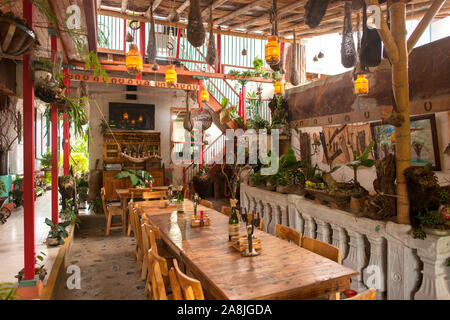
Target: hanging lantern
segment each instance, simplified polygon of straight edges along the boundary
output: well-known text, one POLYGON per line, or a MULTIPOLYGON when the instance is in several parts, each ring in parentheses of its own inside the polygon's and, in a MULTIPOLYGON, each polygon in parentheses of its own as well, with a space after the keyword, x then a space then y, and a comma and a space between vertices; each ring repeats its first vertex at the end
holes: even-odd
POLYGON ((369 90, 369 82, 367 78, 366 78, 364 74, 358 74, 357 78, 355 81, 355 91, 356 95, 360 96, 367 95, 369 90))
POLYGON ((201 92, 200 97, 202 102, 208 102, 209 100, 209 94, 208 90, 205 90, 207 89, 203 87, 202 91, 201 92))
POLYGON ((143 121, 143 117, 141 114, 138 119, 138 122, 142 122, 143 121))
POLYGON ((134 126, 136 122, 133 118, 131 121, 132 126, 133 124, 134 126))
POLYGON ((126 67, 129 74, 134 75, 140 74, 142 71, 143 65, 142 56, 139 54, 137 46, 135 44, 131 44, 128 52, 126 55, 126 67))
POLYGON ((126 111, 123 115, 123 119, 126 120, 129 118, 128 114, 126 111))
POLYGON ((277 65, 280 61, 280 47, 279 45, 277 36, 269 36, 269 42, 266 44, 265 49, 265 58, 266 62, 270 65, 277 65))
POLYGON ((167 84, 176 85, 177 83, 177 74, 175 70, 173 65, 171 65, 169 69, 168 68, 165 74, 165 81, 167 84))
POLYGON ((277 94, 282 94, 283 92, 284 87, 283 86, 281 79, 277 79, 274 85, 274 93, 277 94))

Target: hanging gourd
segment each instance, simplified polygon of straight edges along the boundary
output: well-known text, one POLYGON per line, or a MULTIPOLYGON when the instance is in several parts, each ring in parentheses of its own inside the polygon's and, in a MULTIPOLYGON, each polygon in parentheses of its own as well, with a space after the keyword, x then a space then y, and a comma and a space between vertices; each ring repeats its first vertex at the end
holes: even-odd
POLYGON ((208 102, 209 100, 209 93, 208 91, 204 86, 201 92, 200 97, 202 102, 208 102))
POLYGON ((173 65, 171 65, 167 70, 165 74, 165 82, 170 85, 176 85, 177 83, 177 74, 175 70, 173 65))
POLYGON ((358 74, 357 78, 355 81, 355 94, 359 96, 363 96, 368 94, 369 90, 369 82, 365 75, 366 74, 358 74))
POLYGON ((343 30, 341 48, 341 62, 344 67, 349 68, 353 67, 356 62, 356 55, 352 27, 351 10, 350 3, 346 1, 345 4, 345 12, 343 30))
POLYGON ((126 64, 127 72, 131 75, 136 75, 141 73, 142 72, 143 64, 142 58, 138 51, 136 44, 132 43, 131 45, 130 43, 130 48, 126 55, 126 64))
POLYGON ((186 116, 184 117, 183 124, 184 129, 188 131, 189 132, 191 132, 193 128, 193 125, 191 121, 191 113, 189 109, 189 92, 190 91, 186 90, 186 116))
POLYGON ((281 79, 280 77, 279 79, 277 79, 274 85, 274 93, 277 94, 282 94, 284 89, 281 79))
POLYGON ((205 30, 203 24, 202 16, 199 3, 199 0, 191 0, 189 10, 188 17, 187 34, 187 38, 190 44, 195 47, 199 47, 203 45, 205 41, 206 35, 205 30))
POLYGON ((305 5, 305 22, 310 28, 314 28, 318 26, 322 20, 324 15, 325 15, 330 0, 308 0, 306 4, 305 5))
POLYGON ((300 82, 300 76, 298 71, 297 60, 297 49, 295 30, 294 28, 293 33, 293 37, 292 54, 291 69, 290 82, 295 86, 297 86, 300 82))
POLYGON ((216 65, 218 61, 218 57, 216 47, 213 30, 213 25, 212 6, 210 6, 210 19, 209 42, 207 52, 206 61, 210 66, 214 66, 216 65))
POLYGON ((369 67, 374 67, 379 65, 381 61, 382 50, 381 39, 376 29, 369 28, 367 25, 367 20, 366 5, 364 2, 363 9, 363 34, 361 39, 360 62, 362 68, 369 67))
POLYGON ((150 5, 150 25, 149 38, 147 51, 148 59, 149 64, 153 64, 153 66, 156 62, 157 49, 156 48, 156 41, 155 28, 153 12, 153 0, 150 5))

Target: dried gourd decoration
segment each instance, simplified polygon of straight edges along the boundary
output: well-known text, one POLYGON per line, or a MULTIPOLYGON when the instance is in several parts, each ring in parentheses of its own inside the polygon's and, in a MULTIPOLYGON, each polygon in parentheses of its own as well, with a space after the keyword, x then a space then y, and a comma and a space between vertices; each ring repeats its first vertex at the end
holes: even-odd
POLYGON ((343 30, 342 40, 341 47, 341 62, 344 67, 349 68, 355 66, 356 60, 356 54, 354 41, 352 29, 351 8, 349 3, 345 1, 345 12, 343 30))
POLYGON ((148 59, 148 63, 151 64, 155 64, 156 62, 157 49, 156 48, 156 41, 155 28, 153 12, 152 6, 153 8, 153 1, 150 5, 150 25, 149 38, 147 51, 148 59))
POLYGON ((300 76, 297 67, 297 48, 295 31, 294 29, 293 33, 293 37, 292 54, 291 69, 290 82, 295 86, 297 86, 300 82, 300 76))
POLYGON ((152 67, 153 72, 154 71, 158 71, 160 68, 160 66, 156 63, 154 63, 152 67))
POLYGON ((127 31, 126 38, 126 42, 134 42, 134 38, 129 31, 128 33, 127 31))
POLYGON ((210 6, 210 19, 209 42, 207 51, 206 62, 211 66, 213 66, 217 64, 218 60, 218 56, 214 37, 213 28, 213 23, 212 10, 212 6, 210 6))
POLYGON ((205 41, 206 35, 205 29, 204 29, 202 17, 199 2, 199 0, 191 0, 190 3, 188 18, 187 33, 187 38, 190 44, 195 47, 199 47, 203 45, 205 41))
POLYGON ((361 43, 360 58, 361 67, 373 67, 377 66, 381 63, 382 47, 381 39, 377 30, 367 27, 367 21, 366 6, 364 3, 363 8, 363 34, 361 39, 361 43))
POLYGON ((168 18, 169 22, 171 23, 175 23, 179 22, 180 18, 179 14, 176 10, 172 10, 169 15, 168 18))
POLYGON ((308 0, 306 4, 305 5, 305 22, 310 28, 314 28, 318 26, 322 20, 322 19, 326 12, 330 0, 308 0))
POLYGON ((247 50, 244 48, 241 53, 243 55, 241 56, 246 56, 247 54, 247 50))

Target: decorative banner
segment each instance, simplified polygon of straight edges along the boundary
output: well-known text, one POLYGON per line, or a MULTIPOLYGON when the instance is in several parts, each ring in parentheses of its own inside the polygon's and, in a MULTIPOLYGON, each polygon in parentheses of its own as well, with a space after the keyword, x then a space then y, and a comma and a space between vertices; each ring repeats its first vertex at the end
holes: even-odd
MULTIPOLYGON (((163 88, 168 89, 185 90, 196 91, 200 90, 199 84, 192 84, 178 83, 174 85, 167 84, 166 82, 149 80, 143 80, 128 78, 113 77, 109 77, 109 84, 118 85, 129 85, 145 87, 163 88)), ((73 81, 95 82, 98 83, 106 83, 102 77, 89 75, 79 74, 74 74, 70 73, 68 76, 69 79, 73 81)))

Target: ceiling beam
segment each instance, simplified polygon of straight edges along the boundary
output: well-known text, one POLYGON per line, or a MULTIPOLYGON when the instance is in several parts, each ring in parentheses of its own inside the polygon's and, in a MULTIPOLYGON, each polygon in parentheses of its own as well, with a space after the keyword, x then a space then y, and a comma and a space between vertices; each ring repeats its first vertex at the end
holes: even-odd
POLYGON ((126 12, 128 4, 128 0, 122 0, 121 5, 121 12, 124 13, 126 12))
MULTIPOLYGON (((226 0, 215 0, 212 5, 212 9, 214 10, 216 8, 220 6, 226 2, 228 1, 226 0)), ((204 17, 208 16, 209 12, 209 5, 207 8, 202 11, 202 17, 204 17)))
POLYGON ((214 24, 220 24, 226 21, 228 21, 240 15, 245 13, 254 8, 254 7, 267 2, 267 0, 256 0, 234 11, 219 18, 214 20, 214 24))
POLYGON ((190 4, 190 0, 185 0, 187 1, 183 1, 185 2, 179 6, 176 10, 178 14, 181 14, 190 4))
POLYGON ((89 51, 97 52, 97 41, 98 33, 97 16, 97 12, 95 0, 83 0, 83 4, 85 15, 86 23, 86 27, 89 32, 87 33, 88 41, 89 51))

